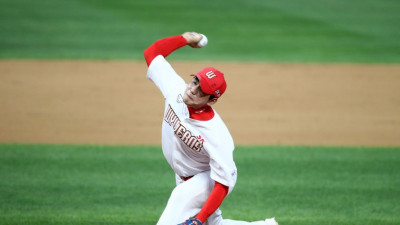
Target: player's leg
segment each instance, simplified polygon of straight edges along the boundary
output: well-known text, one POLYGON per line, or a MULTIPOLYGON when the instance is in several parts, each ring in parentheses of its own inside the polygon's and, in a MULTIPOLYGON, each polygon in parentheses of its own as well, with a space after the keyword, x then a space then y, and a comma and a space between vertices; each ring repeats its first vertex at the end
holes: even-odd
POLYGON ((177 224, 181 223, 190 217, 194 216, 198 214, 204 204, 214 185, 211 181, 209 172, 204 172, 199 174, 198 174, 190 179, 177 185, 174 189, 168 201, 167 205, 158 222, 157 225, 166 225, 177 224))

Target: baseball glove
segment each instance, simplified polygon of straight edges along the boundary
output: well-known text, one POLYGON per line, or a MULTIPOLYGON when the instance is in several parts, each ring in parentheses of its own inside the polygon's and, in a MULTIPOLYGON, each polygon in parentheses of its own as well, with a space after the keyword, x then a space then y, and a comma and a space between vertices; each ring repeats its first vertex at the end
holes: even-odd
POLYGON ((184 222, 177 225, 202 225, 201 221, 199 221, 199 220, 195 218, 191 218, 187 220, 184 222))

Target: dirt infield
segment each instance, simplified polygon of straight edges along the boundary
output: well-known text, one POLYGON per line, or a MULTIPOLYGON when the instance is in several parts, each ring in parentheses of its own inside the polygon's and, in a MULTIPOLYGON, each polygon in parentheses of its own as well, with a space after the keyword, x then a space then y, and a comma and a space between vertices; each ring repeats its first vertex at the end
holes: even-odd
MULTIPOLYGON (((215 107, 230 129, 236 144, 299 145, 400 146, 400 65, 300 64, 237 63, 171 62, 179 74, 183 75, 198 71, 203 67, 212 65, 225 72, 228 83, 228 90, 215 107)), ((162 96, 151 82, 146 79, 146 66, 144 62, 126 61, 71 61, 1 60, 0 65, 0 143, 58 143, 130 145, 135 144, 150 144, 159 145, 163 106, 162 96)), ((184 76, 185 81, 189 80, 190 76, 184 76)))

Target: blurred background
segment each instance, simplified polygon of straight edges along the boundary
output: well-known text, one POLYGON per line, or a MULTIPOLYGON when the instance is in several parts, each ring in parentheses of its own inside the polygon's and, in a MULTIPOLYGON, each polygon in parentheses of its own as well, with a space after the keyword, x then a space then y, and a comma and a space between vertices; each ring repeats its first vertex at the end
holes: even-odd
POLYGON ((189 49, 183 49, 179 55, 173 57, 177 59, 261 61, 290 62, 351 62, 398 63, 400 59, 400 13, 400 3, 396 0, 356 0, 352 1, 340 0, 299 0, 295 1, 279 0, 215 0, 189 1, 173 0, 168 1, 156 0, 152 1, 142 0, 40 0, 36 1, 22 0, 0 0, 0 58, 54 58, 119 59, 141 59, 143 49, 160 37, 175 35, 190 30, 207 33, 211 41, 209 47, 192 55, 189 49))

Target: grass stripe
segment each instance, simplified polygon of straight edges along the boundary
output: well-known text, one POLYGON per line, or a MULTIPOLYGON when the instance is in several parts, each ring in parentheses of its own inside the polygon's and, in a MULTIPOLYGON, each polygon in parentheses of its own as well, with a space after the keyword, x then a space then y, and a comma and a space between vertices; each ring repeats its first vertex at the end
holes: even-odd
MULTIPOLYGON (((3 224, 155 224, 165 205, 174 184, 173 174, 163 157, 159 146, 109 146, 0 144, 0 220, 3 224)), ((340 224, 365 225, 374 224, 396 224, 400 223, 399 209, 400 192, 398 188, 400 184, 400 148, 362 147, 313 147, 291 146, 238 146, 235 152, 235 158, 239 173, 239 179, 234 191, 223 203, 222 208, 226 218, 246 220, 256 220, 275 215, 282 224, 295 225, 340 224)))

